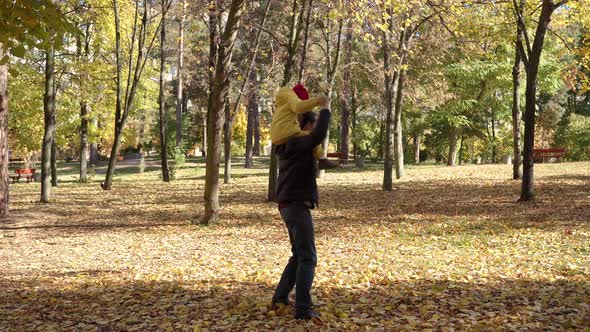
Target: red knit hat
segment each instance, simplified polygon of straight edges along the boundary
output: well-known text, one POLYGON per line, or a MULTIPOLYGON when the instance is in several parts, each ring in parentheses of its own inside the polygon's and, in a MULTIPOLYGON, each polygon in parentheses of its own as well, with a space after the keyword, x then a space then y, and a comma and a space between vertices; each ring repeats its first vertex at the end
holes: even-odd
POLYGON ((305 87, 301 84, 297 84, 292 89, 299 98, 299 99, 304 100, 308 100, 309 98, 309 94, 305 87))

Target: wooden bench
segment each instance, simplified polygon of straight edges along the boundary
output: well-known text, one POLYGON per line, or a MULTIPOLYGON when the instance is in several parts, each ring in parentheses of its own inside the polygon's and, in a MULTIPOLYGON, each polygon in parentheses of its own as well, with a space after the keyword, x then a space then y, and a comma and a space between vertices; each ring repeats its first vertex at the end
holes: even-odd
POLYGON ((18 169, 16 170, 14 175, 10 175, 10 177, 13 181, 13 183, 18 182, 19 182, 21 178, 25 178, 28 182, 26 183, 34 181, 34 178, 36 170, 34 169, 24 168, 26 169, 18 169))
POLYGON ((556 158, 558 162, 564 157, 566 153, 566 149, 560 148, 552 148, 550 149, 534 149, 533 152, 533 159, 537 162, 543 162, 548 158, 556 158))

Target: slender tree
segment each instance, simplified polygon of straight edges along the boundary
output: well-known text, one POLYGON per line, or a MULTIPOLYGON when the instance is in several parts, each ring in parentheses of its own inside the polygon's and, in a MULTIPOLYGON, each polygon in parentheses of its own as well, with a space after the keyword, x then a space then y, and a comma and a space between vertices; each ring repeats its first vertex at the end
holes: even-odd
POLYGON ((413 137, 414 153, 414 162, 415 164, 419 164, 420 162, 420 153, 421 137, 420 133, 415 133, 413 137))
MULTIPOLYGON (((92 165, 96 165, 98 163, 99 159, 98 143, 96 139, 92 139, 90 143, 90 158, 89 160, 92 165)), ((97 128, 99 123, 97 118, 92 118, 92 123, 93 127, 97 128)))
POLYGON ((340 152, 343 155, 341 159, 344 165, 348 164, 349 156, 349 139, 350 117, 352 81, 351 80, 352 58, 352 40, 353 20, 349 19, 347 26, 346 33, 344 40, 344 59, 342 84, 341 103, 342 107, 340 135, 341 139, 340 152))
POLYGON ((46 52, 45 77, 44 110, 44 134, 42 146, 41 175, 41 196, 40 201, 44 203, 49 203, 51 192, 51 159, 53 131, 54 122, 53 121, 55 110, 55 105, 54 84, 55 80, 54 63, 54 58, 55 52, 53 46, 49 46, 46 52))
POLYGON ((259 120, 258 114, 259 110, 258 99, 259 88, 257 76, 255 71, 252 71, 249 78, 250 84, 250 90, 248 98, 247 109, 247 118, 246 141, 245 164, 245 168, 253 168, 253 160, 255 141, 255 131, 257 128, 259 120))
POLYGON ((311 17, 313 6, 313 0, 309 0, 307 4, 307 12, 305 18, 305 28, 303 37, 304 39, 303 47, 301 56, 301 60, 299 69, 298 82, 300 83, 303 81, 306 64, 308 50, 309 44, 309 32, 311 24, 311 17))
MULTIPOLYGON (((382 22, 387 28, 383 29, 382 38, 384 62, 385 97, 386 115, 384 155, 384 171, 383 190, 391 192, 393 185, 393 170, 395 166, 396 178, 401 178, 404 174, 404 161, 402 123, 402 112, 404 89, 404 78, 413 40, 421 26, 432 19, 436 15, 440 15, 441 10, 433 8, 441 6, 430 2, 425 4, 417 3, 412 5, 402 14, 397 16, 401 22, 400 29, 395 26, 396 20, 393 3, 387 2, 385 10, 388 14, 382 22), (396 31, 398 31, 397 47, 394 47, 396 31), (423 12, 428 15, 416 15, 416 12, 423 12), (392 62, 395 57, 395 63, 392 62)), ((441 15, 439 20, 444 21, 441 15)))
MULTIPOLYGON (((404 91, 404 86, 406 71, 405 69, 398 69, 398 80, 397 93, 395 105, 394 130, 394 149, 395 163, 396 179, 401 179, 404 175, 404 158, 402 126, 402 111, 404 91)), ((404 54, 403 66, 405 63, 407 58, 404 54)))
POLYGON ((55 97, 57 93, 54 84, 53 101, 53 111, 52 122, 51 145, 51 156, 50 160, 51 168, 51 183, 52 187, 58 186, 57 167, 57 145, 56 141, 57 127, 55 105, 55 97))
POLYGON ((219 169, 221 153, 221 137, 220 137, 224 108, 229 88, 229 81, 228 77, 231 69, 231 62, 234 45, 245 2, 245 0, 232 0, 229 10, 227 21, 218 49, 218 53, 215 70, 213 89, 210 100, 213 104, 209 107, 211 111, 208 117, 208 144, 204 199, 205 199, 205 210, 202 222, 208 224, 218 221, 219 216, 219 169))
POLYGON ((176 109, 176 146, 181 149, 182 145, 182 132, 183 128, 182 123, 183 89, 183 79, 184 63, 183 59, 184 51, 184 28, 185 22, 186 0, 181 0, 181 14, 179 28, 179 46, 178 63, 177 84, 176 109))
MULTIPOLYGON (((0 64, 0 217, 7 216, 9 209, 9 187, 8 164, 9 159, 8 150, 8 95, 7 91, 8 83, 8 64, 0 64)), ((4 57, 3 43, 0 43, 0 59, 4 57)))
MULTIPOLYGON (((520 89, 522 58, 522 54, 519 45, 521 45, 523 41, 523 32, 521 24, 517 24, 516 33, 515 56, 515 60, 512 72, 513 84, 512 122, 513 130, 513 179, 520 179, 522 175, 521 138, 521 116, 520 89)), ((517 17, 523 17, 524 13, 525 0, 520 0, 517 17)))
POLYGON ((165 77, 166 55, 165 45, 166 41, 166 20, 167 8, 169 5, 166 0, 161 0, 161 6, 162 12, 160 30, 160 61, 159 84, 159 123, 160 145, 161 168, 162 172, 162 179, 165 183, 170 181, 170 176, 168 160, 167 142, 166 133, 166 119, 165 115, 166 109, 165 84, 165 77))
POLYGON ((567 0, 556 2, 552 0, 543 0, 541 7, 541 12, 537 24, 532 44, 530 42, 528 35, 524 18, 520 13, 518 4, 513 0, 514 9, 517 18, 517 22, 521 27, 526 47, 522 40, 518 46, 523 56, 523 60, 526 70, 526 100, 524 120, 525 125, 524 142, 523 172, 521 194, 519 201, 523 202, 534 200, 534 192, 533 188, 534 180, 534 165, 533 154, 535 135, 535 111, 537 100, 537 80, 540 62, 546 33, 553 14, 556 9, 565 4, 567 0))
MULTIPOLYGON (((253 156, 260 156, 260 149, 261 151, 260 142, 260 121, 261 105, 265 105, 263 100, 257 100, 257 105, 258 105, 257 109, 253 113, 253 139, 254 141, 253 146, 253 150, 252 152, 253 156)), ((259 83, 260 82, 256 81, 256 89, 259 89, 259 83)))
MULTIPOLYGON (((80 157, 80 171, 79 182, 87 182, 88 147, 89 149, 88 138, 88 126, 89 122, 88 117, 88 102, 86 98, 85 84, 88 82, 89 78, 86 73, 81 73, 79 78, 80 82, 80 89, 82 92, 82 97, 80 101, 80 157)), ((82 62, 83 61, 87 62, 89 57, 90 43, 90 25, 88 22, 85 26, 83 36, 78 36, 77 43, 78 61, 82 62), (82 48, 82 39, 84 39, 84 45, 82 48)))
POLYGON ((45 124, 42 151, 45 155, 42 171, 45 175, 45 180, 42 184, 42 189, 41 201, 45 202, 49 201, 50 191, 50 171, 51 135, 52 131, 51 124, 51 116, 52 110, 50 106, 54 100, 54 75, 53 70, 54 48, 61 48, 61 37, 66 33, 77 33, 75 27, 67 20, 57 4, 52 1, 46 0, 40 1, 21 0, 15 1, 3 2, 0 11, 0 20, 2 27, 0 35, 0 216, 6 215, 8 211, 9 196, 8 191, 8 92, 8 54, 22 58, 26 53, 26 45, 29 49, 34 48, 46 50, 46 60, 50 61, 45 66, 52 69, 46 71, 50 79, 45 81, 46 86, 44 100, 44 120, 45 124), (4 6, 5 2, 9 6, 4 6))
MULTIPOLYGON (((149 41, 147 37, 148 33, 148 15, 150 11, 149 4, 150 0, 144 0, 143 5, 143 10, 141 14, 141 23, 139 19, 139 14, 140 5, 139 0, 135 0, 135 11, 132 28, 132 33, 129 43, 130 51, 126 59, 124 59, 123 50, 121 43, 121 29, 119 7, 118 0, 112 0, 115 25, 116 90, 114 142, 110 154, 105 180, 100 186, 105 190, 111 189, 117 158, 121 145, 121 139, 131 110, 134 106, 134 102, 140 80, 150 52, 154 44, 157 34, 156 32, 149 41), (125 81, 123 75, 123 66, 125 61, 127 62, 127 77, 125 81), (126 91, 123 95, 123 89, 126 91)), ((159 30, 161 19, 156 30, 159 30)))
POLYGON ((221 14, 222 0, 214 0, 209 2, 209 37, 208 76, 208 106, 206 114, 203 119, 203 156, 207 156, 209 147, 208 145, 209 117, 212 112, 213 100, 212 102, 213 94, 215 67, 217 62, 218 50, 220 39, 220 33, 219 29, 221 18, 221 14))
POLYGON ((234 105, 233 112, 230 107, 225 118, 224 129, 224 139, 228 142, 224 147, 224 183, 229 184, 231 177, 231 129, 239 110, 240 101, 248 86, 254 84, 251 82, 252 74, 255 70, 255 66, 263 28, 264 28, 272 2, 272 0, 269 0, 266 5, 264 11, 259 28, 256 30, 251 30, 250 38, 254 45, 251 55, 248 68, 245 77, 245 79, 240 89, 234 105))
MULTIPOLYGON (((338 20, 336 34, 336 46, 335 51, 333 45, 333 35, 332 37, 333 23, 330 14, 331 6, 328 4, 328 11, 325 26, 323 30, 324 32, 326 68, 326 90, 325 92, 329 99, 331 99, 336 75, 339 68, 341 55, 343 30, 344 23, 344 17, 340 16, 338 20)), ((322 143, 323 151, 323 158, 327 158, 329 139, 330 134, 328 130, 326 137, 322 143)), ((325 170, 318 170, 317 177, 323 176, 325 170)), ((337 8, 340 10, 343 8, 337 8)))
POLYGON ((393 12, 390 6, 386 10, 389 18, 385 21, 387 28, 383 30, 382 43, 383 50, 384 68, 385 101, 386 113, 385 131, 384 168, 383 191, 393 191, 393 174, 394 152, 394 142, 393 138, 394 126, 394 108, 395 106, 394 99, 397 94, 397 89, 399 81, 399 72, 392 69, 392 49, 391 45, 393 41, 393 36, 395 29, 393 18, 393 12))
POLYGON ((231 135, 231 121, 227 120, 231 117, 231 108, 228 97, 226 96, 224 106, 224 118, 225 120, 223 126, 224 126, 223 130, 224 134, 224 183, 229 185, 231 177, 231 144, 232 140, 231 135))

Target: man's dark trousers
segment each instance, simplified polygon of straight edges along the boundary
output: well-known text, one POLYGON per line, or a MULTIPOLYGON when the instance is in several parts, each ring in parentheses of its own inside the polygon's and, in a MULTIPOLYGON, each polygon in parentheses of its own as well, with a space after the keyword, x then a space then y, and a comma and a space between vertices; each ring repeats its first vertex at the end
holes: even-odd
POLYGON ((287 226, 291 245, 292 255, 282 275, 274 296, 275 302, 287 302, 289 293, 296 284, 296 312, 304 312, 310 309, 312 302, 310 292, 314 277, 315 269, 317 262, 313 222, 310 211, 310 207, 304 202, 293 202, 284 207, 280 208, 280 213, 287 226))

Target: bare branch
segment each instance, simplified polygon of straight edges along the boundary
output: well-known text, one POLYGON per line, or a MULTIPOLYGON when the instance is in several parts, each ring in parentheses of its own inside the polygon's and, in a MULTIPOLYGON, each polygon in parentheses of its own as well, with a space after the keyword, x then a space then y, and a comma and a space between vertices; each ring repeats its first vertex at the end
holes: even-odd
POLYGON ((517 24, 521 25, 521 30, 527 46, 526 53, 523 53, 523 55, 527 55, 527 57, 531 55, 532 49, 530 41, 526 27, 526 24, 523 16, 522 15, 522 5, 524 0, 521 0, 521 6, 518 6, 516 0, 512 0, 513 4, 514 12, 516 16, 517 20, 517 24))
MULTIPOLYGON (((246 75, 243 83, 238 93, 238 95, 234 104, 234 107, 230 122, 230 128, 233 123, 238 112, 239 103, 249 81, 249 78, 252 72, 255 65, 259 47, 262 30, 259 28, 257 34, 255 38, 255 45, 246 75)), ((272 1, 273 0, 269 0, 265 9, 260 26, 264 27, 272 1)))

